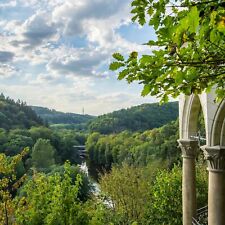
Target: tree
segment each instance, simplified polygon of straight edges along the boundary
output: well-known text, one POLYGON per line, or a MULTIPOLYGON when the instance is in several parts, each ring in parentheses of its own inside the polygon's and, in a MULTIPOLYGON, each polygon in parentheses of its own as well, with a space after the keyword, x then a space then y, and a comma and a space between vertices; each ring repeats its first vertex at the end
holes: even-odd
POLYGON ((22 175, 19 180, 16 176, 16 168, 20 162, 21 162, 23 157, 28 153, 28 149, 27 148, 22 151, 22 153, 17 155, 13 157, 8 157, 4 154, 0 154, 0 207, 0 224, 2 224, 7 225, 12 224, 14 213, 15 207, 16 209, 15 205, 13 201, 12 192, 15 192, 20 185, 24 180, 26 176, 22 175))
POLYGON ((88 224, 88 217, 87 213, 83 210, 83 206, 78 197, 80 186, 81 188, 82 180, 80 174, 77 174, 75 179, 72 179, 71 174, 72 172, 70 164, 68 162, 64 164, 64 171, 63 175, 57 172, 53 174, 49 175, 42 173, 35 173, 32 178, 23 186, 21 196, 17 198, 18 205, 15 216, 17 224, 22 225, 38 225, 42 224, 47 225, 75 225, 80 224, 84 225, 88 224))
MULTIPOLYGON (((146 220, 144 224, 149 225, 155 224, 162 225, 166 224, 167 225, 178 225, 182 224, 182 170, 180 166, 176 166, 171 170, 159 170, 154 181, 150 191, 151 193, 151 201, 147 202, 148 208, 145 218, 146 220)), ((200 162, 197 167, 197 175, 196 179, 197 193, 197 199, 198 207, 201 208, 207 204, 207 178, 208 176, 204 166, 200 162)))
POLYGON ((43 139, 39 138, 35 144, 32 150, 32 152, 31 154, 33 166, 37 168, 38 169, 47 169, 51 166, 55 164, 55 160, 54 156, 55 154, 55 150, 50 143, 50 141, 46 139, 43 139))
POLYGON ((128 166, 127 164, 123 164, 122 167, 113 167, 111 173, 106 174, 101 177, 100 181, 100 185, 102 193, 106 196, 108 204, 110 205, 110 211, 109 220, 115 224, 132 224, 132 222, 141 222, 145 209, 145 204, 149 199, 148 191, 149 187, 149 173, 147 177, 144 169, 132 166, 128 166))
POLYGON ((142 93, 143 97, 148 94, 160 97, 163 102, 168 101, 168 96, 176 97, 182 93, 189 95, 193 93, 198 94, 204 91, 210 91, 211 88, 216 85, 217 100, 225 97, 225 10, 224 8, 225 4, 224 0, 177 0, 173 1, 165 0, 133 0, 132 5, 133 21, 137 21, 141 26, 148 22, 148 24, 154 27, 157 38, 146 43, 150 48, 151 54, 139 56, 137 52, 132 52, 127 59, 119 53, 114 53, 113 56, 116 61, 110 64, 110 70, 116 70, 120 69, 118 79, 125 79, 129 82, 138 81, 144 85, 142 93))

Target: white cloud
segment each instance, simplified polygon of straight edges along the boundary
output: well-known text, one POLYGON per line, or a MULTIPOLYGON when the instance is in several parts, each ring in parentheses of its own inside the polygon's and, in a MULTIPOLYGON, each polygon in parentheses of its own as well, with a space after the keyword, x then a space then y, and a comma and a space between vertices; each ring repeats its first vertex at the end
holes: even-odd
POLYGON ((54 75, 48 74, 38 74, 36 78, 34 79, 33 75, 32 74, 28 74, 26 78, 26 80, 27 80, 29 84, 34 85, 32 84, 37 85, 39 85, 48 84, 48 85, 53 83, 54 84, 58 81, 56 80, 60 77, 54 75))
POLYGON ((93 75, 95 70, 99 65, 103 61, 105 60, 106 54, 102 52, 97 49, 93 48, 77 49, 73 48, 67 49, 69 48, 61 48, 59 51, 60 54, 58 54, 53 58, 51 59, 47 65, 47 71, 50 72, 58 74, 82 76, 91 76, 93 75))
POLYGON ((13 75, 16 75, 16 72, 20 71, 15 67, 9 64, 4 64, 0 63, 0 78, 7 78, 13 75))
POLYGON ((50 41, 57 41, 58 38, 56 26, 55 24, 51 22, 51 18, 48 13, 42 12, 37 12, 37 13, 29 18, 18 28, 18 23, 14 22, 14 24, 9 24, 7 28, 11 30, 12 30, 12 26, 17 27, 17 29, 15 29, 14 38, 15 39, 10 42, 14 46, 21 46, 25 49, 33 49, 38 46, 48 43, 50 41))
POLYGON ((18 6, 17 5, 17 1, 15 0, 11 0, 11 1, 0 3, 0 9, 4 9, 14 7, 18 6))
MULTIPOLYGON (((54 0, 50 1, 44 0, 28 0, 30 1, 19 0, 24 6, 37 7, 35 14, 28 18, 23 22, 15 20, 7 22, 3 29, 8 32, 4 40, 4 47, 0 47, 0 51, 10 51, 15 53, 14 61, 27 61, 31 65, 47 63, 46 67, 48 72, 59 73, 62 75, 68 75, 72 74, 80 76, 87 76, 99 74, 98 69, 103 63, 108 62, 111 55, 114 51, 121 51, 125 54, 135 49, 141 51, 145 48, 133 43, 127 41, 114 31, 129 20, 129 4, 130 0, 125 0, 122 2, 119 0, 79 0, 75 1, 71 0, 54 0), (88 46, 76 53, 77 49, 68 50, 66 53, 64 43, 60 42, 60 37, 66 40, 69 35, 76 36, 86 36, 89 42, 88 46)), ((66 49, 70 49, 69 45, 66 49)))
POLYGON ((84 106, 87 113, 94 114, 106 113, 119 108, 128 107, 132 105, 147 101, 147 99, 141 98, 135 88, 128 91, 124 90, 122 91, 114 90, 110 82, 116 81, 108 77, 105 88, 104 85, 105 77, 109 76, 106 70, 110 61, 111 54, 116 51, 120 51, 126 54, 131 51, 136 50, 143 52, 146 48, 126 40, 117 31, 120 26, 129 23, 130 19, 129 13, 130 9, 129 4, 132 0, 38 0, 18 0, 16 1, 11 1, 0 4, 0 9, 4 7, 18 7, 30 11, 19 18, 18 17, 10 19, 10 13, 0 21, 0 76, 1 78, 0 89, 12 97, 26 100, 28 104, 43 105, 63 111, 81 112, 84 106), (77 38, 85 38, 85 44, 81 47, 74 47, 73 42, 66 41, 77 38), (10 77, 11 81, 16 73, 17 75, 11 85, 4 84, 4 79, 10 77), (103 74, 104 79, 100 80, 98 76, 103 74))
MULTIPOLYGON (((53 20, 58 23, 64 24, 64 33, 68 35, 82 35, 86 34, 87 29, 86 25, 86 21, 95 20, 103 20, 121 12, 124 8, 124 6, 128 4, 128 0, 124 0, 122 3, 120 0, 79 0, 75 1, 71 0, 65 0, 64 3, 59 6, 55 7, 53 14, 53 20)), ((108 28, 113 26, 116 24, 116 20, 114 23, 108 24, 108 28)), ((123 17, 126 17, 124 10, 123 12, 123 17)))

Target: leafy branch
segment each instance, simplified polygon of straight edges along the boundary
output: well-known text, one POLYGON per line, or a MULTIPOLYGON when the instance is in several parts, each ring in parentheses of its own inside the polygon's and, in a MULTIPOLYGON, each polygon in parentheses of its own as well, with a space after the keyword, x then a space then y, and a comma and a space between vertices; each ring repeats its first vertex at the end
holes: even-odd
POLYGON ((114 62, 111 63, 110 69, 114 71, 118 71, 118 79, 125 79, 129 82, 138 81, 144 85, 142 95, 150 94, 160 97, 162 102, 167 101, 169 96, 175 97, 182 93, 189 95, 193 93, 198 94, 204 91, 209 91, 213 86, 217 85, 217 96, 219 100, 225 97, 224 83, 225 65, 225 16, 224 1, 217 1, 213 0, 207 1, 200 1, 181 0, 179 6, 173 4, 172 7, 172 13, 169 13, 167 8, 171 6, 171 2, 168 0, 155 1, 151 0, 133 0, 131 5, 132 9, 131 13, 134 14, 132 20, 137 22, 141 25, 145 24, 149 19, 149 25, 154 27, 157 37, 156 41, 150 40, 145 45, 150 47, 157 46, 159 50, 153 50, 150 55, 140 55, 134 51, 128 57, 124 57, 121 53, 113 53, 114 62))

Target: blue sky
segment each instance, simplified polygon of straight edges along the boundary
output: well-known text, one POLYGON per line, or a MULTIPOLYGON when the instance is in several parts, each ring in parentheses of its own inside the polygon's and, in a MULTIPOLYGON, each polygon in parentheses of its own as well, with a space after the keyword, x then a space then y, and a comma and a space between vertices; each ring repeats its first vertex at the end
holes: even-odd
POLYGON ((131 0, 37 0, 0 0, 0 91, 15 99, 21 99, 32 105, 44 106, 66 112, 72 112, 81 113, 84 106, 85 113, 97 115, 143 103, 155 102, 156 98, 150 97, 144 98, 140 96, 141 86, 137 84, 128 85, 125 81, 118 81, 116 75, 108 70, 108 66, 111 60, 112 53, 118 51, 128 55, 132 50, 137 50, 142 53, 149 53, 150 49, 142 44, 154 38, 154 32, 152 28, 147 26, 141 27, 136 24, 131 23, 130 6, 131 0))

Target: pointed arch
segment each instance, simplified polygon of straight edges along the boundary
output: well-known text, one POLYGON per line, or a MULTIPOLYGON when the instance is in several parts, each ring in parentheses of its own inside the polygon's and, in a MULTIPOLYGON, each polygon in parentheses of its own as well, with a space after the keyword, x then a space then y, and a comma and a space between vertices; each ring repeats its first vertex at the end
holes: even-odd
MULTIPOLYGON (((185 96, 183 101, 181 101, 183 105, 179 107, 181 112, 180 115, 180 137, 186 139, 190 139, 191 137, 196 135, 198 131, 198 118, 200 110, 202 109, 204 118, 204 121, 207 121, 205 120, 206 116, 205 113, 204 106, 201 101, 201 98, 197 95, 193 95, 189 96, 185 96)), ((205 125, 205 129, 207 129, 206 123, 204 123, 205 125)))
POLYGON ((223 100, 219 105, 218 109, 215 115, 215 117, 213 121, 212 130, 211 138, 211 142, 213 146, 219 145, 221 146, 225 146, 225 100, 223 100))

